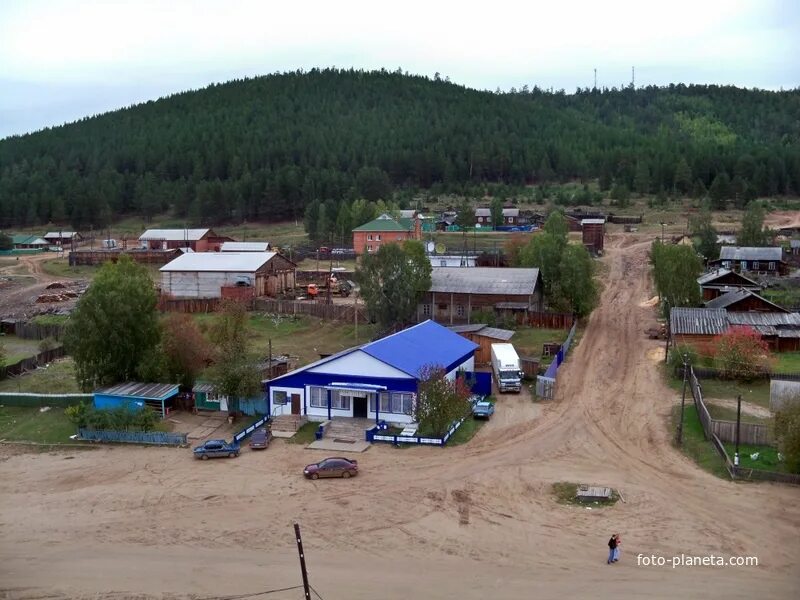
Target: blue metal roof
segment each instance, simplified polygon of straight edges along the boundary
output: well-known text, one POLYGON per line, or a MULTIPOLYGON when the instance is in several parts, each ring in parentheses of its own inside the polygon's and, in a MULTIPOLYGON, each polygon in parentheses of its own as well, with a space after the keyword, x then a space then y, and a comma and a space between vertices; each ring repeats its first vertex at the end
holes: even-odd
POLYGON ((369 355, 414 377, 418 377, 422 368, 427 365, 437 365, 447 369, 464 361, 479 345, 428 319, 422 323, 363 346, 361 350, 369 355))

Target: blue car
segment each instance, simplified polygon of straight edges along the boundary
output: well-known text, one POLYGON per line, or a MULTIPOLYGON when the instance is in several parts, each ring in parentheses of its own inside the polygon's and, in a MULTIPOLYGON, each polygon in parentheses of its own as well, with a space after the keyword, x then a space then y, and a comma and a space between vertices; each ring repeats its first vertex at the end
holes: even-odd
POLYGON ((193 453, 196 458, 206 460, 210 458, 227 457, 231 458, 238 457, 240 452, 240 447, 238 443, 234 443, 230 444, 224 440, 208 440, 202 445, 194 448, 193 453))
POLYGON ((472 414, 474 418, 484 418, 489 419, 495 411, 495 406, 493 403, 486 401, 477 401, 473 406, 472 414))

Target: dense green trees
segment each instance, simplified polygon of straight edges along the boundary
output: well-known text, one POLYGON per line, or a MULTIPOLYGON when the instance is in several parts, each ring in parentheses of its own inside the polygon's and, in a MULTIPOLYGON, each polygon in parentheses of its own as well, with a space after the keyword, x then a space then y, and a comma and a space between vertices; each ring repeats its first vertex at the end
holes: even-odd
POLYGON ((326 216, 335 226, 339 201, 388 199, 397 189, 418 188, 478 196, 490 182, 516 185, 599 178, 603 191, 616 187, 624 204, 624 190, 686 194, 712 188, 714 202, 744 204, 752 197, 800 192, 800 90, 773 92, 714 86, 683 86, 548 92, 535 87, 514 93, 490 93, 400 72, 318 69, 229 82, 90 118, 69 125, 0 141, 0 227, 68 222, 78 229, 99 228, 120 215, 136 215, 146 220, 170 207, 179 219, 199 225, 224 221, 299 219, 312 201, 326 203, 326 216))
POLYGON ((381 246, 378 252, 364 256, 355 273, 355 278, 359 283, 361 296, 364 300, 370 315, 385 327, 410 321, 415 313, 419 299, 431 286, 431 265, 420 242, 411 240, 400 244, 386 244, 381 246))
POLYGON ((699 306, 702 300, 697 278, 703 270, 702 261, 692 246, 666 244, 662 244, 660 240, 655 240, 651 248, 650 259, 653 269, 654 282, 662 303, 662 310, 667 317, 670 309, 676 307, 690 307, 699 306))
POLYGON ((83 389, 89 391, 98 387, 145 377, 159 350, 160 329, 156 310, 157 296, 151 279, 146 269, 125 256, 121 256, 117 263, 107 263, 102 266, 86 292, 79 301, 68 323, 65 344, 76 364, 76 378, 83 389))
POLYGON ((737 235, 737 245, 747 247, 757 247, 770 245, 771 237, 770 233, 764 226, 765 211, 762 205, 756 202, 753 202, 748 205, 747 210, 743 216, 741 229, 737 235))
POLYGON ((716 259, 719 255, 719 245, 717 241, 718 234, 712 223, 712 215, 708 205, 704 205, 701 211, 695 216, 690 219, 690 232, 694 239, 694 248, 706 261, 716 259))
POLYGON ((547 303, 551 308, 584 316, 588 315, 594 307, 598 298, 597 284, 594 279, 594 265, 586 248, 581 245, 568 244, 568 225, 562 213, 555 211, 548 218, 543 227, 543 232, 532 237, 528 243, 519 250, 518 266, 539 268, 543 283, 543 290, 547 303))

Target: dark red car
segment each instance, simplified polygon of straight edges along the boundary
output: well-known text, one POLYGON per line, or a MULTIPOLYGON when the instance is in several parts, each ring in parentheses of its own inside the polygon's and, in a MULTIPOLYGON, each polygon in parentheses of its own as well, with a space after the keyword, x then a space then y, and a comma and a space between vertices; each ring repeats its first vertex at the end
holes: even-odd
POLYGON ((319 478, 328 478, 335 477, 348 478, 358 474, 358 464, 356 460, 339 457, 329 457, 318 463, 307 465, 304 469, 304 475, 308 478, 315 480, 319 478))

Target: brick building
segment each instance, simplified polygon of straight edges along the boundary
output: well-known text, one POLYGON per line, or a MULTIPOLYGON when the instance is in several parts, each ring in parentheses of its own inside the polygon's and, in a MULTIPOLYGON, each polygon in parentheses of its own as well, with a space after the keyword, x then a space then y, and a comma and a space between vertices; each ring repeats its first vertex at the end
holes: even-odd
POLYGON ((383 244, 401 242, 412 239, 421 241, 421 222, 418 215, 413 218, 393 218, 387 214, 383 214, 372 221, 353 229, 353 248, 357 255, 375 253, 383 244))

